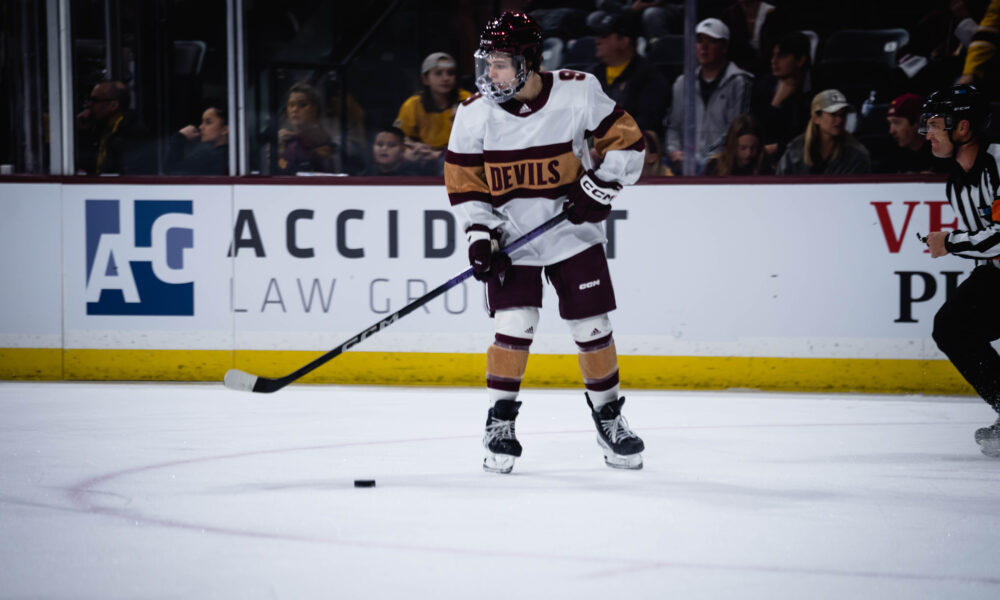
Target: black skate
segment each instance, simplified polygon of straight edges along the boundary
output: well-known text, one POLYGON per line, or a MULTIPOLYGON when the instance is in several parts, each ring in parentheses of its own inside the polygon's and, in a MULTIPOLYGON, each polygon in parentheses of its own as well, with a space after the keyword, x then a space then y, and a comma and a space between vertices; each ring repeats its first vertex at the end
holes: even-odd
POLYGON ((591 409, 597 432, 597 441, 604 451, 605 461, 609 467, 624 469, 641 469, 643 465, 641 453, 644 449, 644 443, 629 427, 627 422, 621 413, 621 408, 624 403, 624 397, 606 404, 598 411, 594 410, 589 394, 585 394, 587 402, 591 409))
POLYGON ((980 445, 982 454, 992 458, 1000 458, 1000 416, 997 420, 993 425, 978 429, 975 433, 975 441, 980 445))
POLYGON ((515 422, 521 402, 510 400, 500 400, 495 403, 494 407, 489 409, 483 442, 486 453, 483 464, 484 470, 497 473, 510 473, 513 467, 515 458, 521 456, 522 448, 515 435, 515 422))

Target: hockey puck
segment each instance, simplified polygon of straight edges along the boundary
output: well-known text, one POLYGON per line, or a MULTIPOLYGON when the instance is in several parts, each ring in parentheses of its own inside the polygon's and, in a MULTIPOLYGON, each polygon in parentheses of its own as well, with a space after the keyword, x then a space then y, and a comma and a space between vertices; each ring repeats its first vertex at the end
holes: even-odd
POLYGON ((358 488, 364 488, 375 487, 377 481, 373 480, 358 479, 360 480, 354 480, 354 486, 358 488))

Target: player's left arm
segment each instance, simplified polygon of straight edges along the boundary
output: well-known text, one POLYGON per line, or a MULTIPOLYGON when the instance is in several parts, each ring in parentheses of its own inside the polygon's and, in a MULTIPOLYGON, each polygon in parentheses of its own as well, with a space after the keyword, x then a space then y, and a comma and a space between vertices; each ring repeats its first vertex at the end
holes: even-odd
POLYGON ((611 203, 623 186, 634 183, 641 174, 646 146, 642 134, 634 118, 604 93, 596 77, 589 74, 581 82, 586 100, 584 114, 586 134, 593 137, 594 149, 600 158, 600 167, 585 172, 570 191, 570 221, 578 224, 584 222, 599 222, 607 218, 611 208, 611 203))

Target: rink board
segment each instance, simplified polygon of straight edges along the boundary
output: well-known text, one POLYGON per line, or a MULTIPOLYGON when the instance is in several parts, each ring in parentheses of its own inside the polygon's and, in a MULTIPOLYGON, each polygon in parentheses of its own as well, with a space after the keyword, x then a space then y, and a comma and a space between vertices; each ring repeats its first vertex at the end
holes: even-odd
MULTIPOLYGON (((0 294, 0 378, 96 380, 219 380, 230 366, 269 376, 285 374, 350 338, 466 268, 464 237, 450 212, 441 185, 357 185, 342 181, 298 185, 154 181, 0 183, 0 267, 6 284, 0 294)), ((734 388, 970 393, 969 389, 929 340, 933 315, 949 291, 968 274, 971 264, 954 257, 931 260, 914 234, 955 226, 939 181, 788 183, 769 178, 756 185, 636 185, 617 200, 607 246, 619 309, 612 316, 625 385, 643 388, 734 388)), ((304 381, 378 384, 481 385, 485 368, 483 351, 492 339, 492 323, 485 312, 481 285, 469 280, 315 372, 304 381)), ((580 384, 574 347, 548 288, 525 385, 566 387, 580 384)))

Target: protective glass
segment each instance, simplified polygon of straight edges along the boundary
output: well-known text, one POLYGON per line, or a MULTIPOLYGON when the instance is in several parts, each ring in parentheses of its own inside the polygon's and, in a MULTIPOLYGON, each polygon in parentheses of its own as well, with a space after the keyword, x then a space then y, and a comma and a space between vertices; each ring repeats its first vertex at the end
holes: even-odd
POLYGON ((475 60, 476 76, 475 82, 478 89, 484 97, 498 103, 504 102, 512 98, 523 86, 528 74, 524 57, 520 55, 512 55, 508 53, 484 50, 480 49, 474 55, 475 60))

